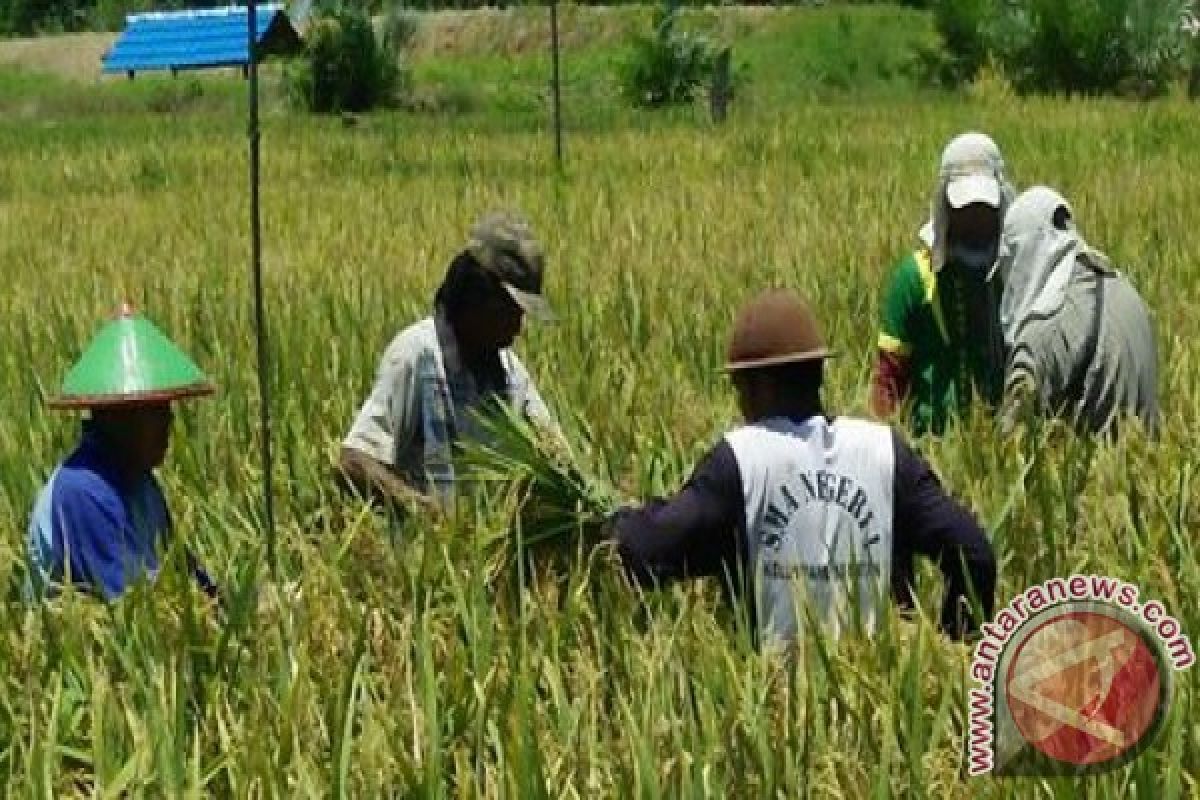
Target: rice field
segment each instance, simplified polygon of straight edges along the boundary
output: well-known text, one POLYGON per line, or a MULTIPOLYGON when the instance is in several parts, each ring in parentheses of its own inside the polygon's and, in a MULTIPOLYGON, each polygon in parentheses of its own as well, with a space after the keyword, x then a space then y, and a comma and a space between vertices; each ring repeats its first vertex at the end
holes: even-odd
MULTIPOLYGON (((970 649, 939 638, 931 621, 892 618, 874 641, 810 639, 790 666, 756 655, 712 586, 693 585, 639 598, 621 582, 604 548, 556 565, 496 574, 481 545, 507 529, 510 502, 479 502, 454 519, 396 527, 338 495, 330 478, 336 451, 391 335, 429 310, 432 293, 472 219, 492 205, 522 208, 543 238, 549 258, 548 291, 563 321, 527 330, 518 347, 583 462, 628 498, 670 492, 737 413, 718 367, 735 307, 763 286, 793 286, 813 300, 835 349, 827 404, 844 413, 864 413, 883 278, 916 237, 942 144, 961 129, 984 128, 998 139, 1021 186, 1049 182, 1074 201, 1085 235, 1127 269, 1154 311, 1162 366, 1163 439, 1091 447, 1065 434, 1000 440, 982 414, 941 440, 919 443, 950 488, 974 507, 993 535, 1001 561, 997 607, 1031 584, 1077 571, 1116 575, 1160 599, 1194 638, 1200 635, 1200 571, 1196 559, 1200 317, 1197 313, 1200 114, 1182 101, 1139 106, 1107 101, 981 100, 910 96, 758 109, 717 130, 687 114, 568 132, 566 171, 554 170, 546 131, 501 117, 373 116, 356 125, 272 113, 264 122, 263 209, 280 559, 275 577, 264 560, 243 119, 235 113, 94 115, 50 120, 0 120, 0 262, 7 277, 0 390, 0 786, 5 796, 488 797, 1186 798, 1200 795, 1200 728, 1194 672, 1179 675, 1172 714, 1155 751, 1108 776, 1088 779, 967 779, 963 749, 970 649), (230 595, 220 624, 197 592, 169 569, 156 587, 105 608, 71 596, 46 609, 23 605, 25 520, 38 487, 73 442, 78 420, 45 411, 44 402, 100 321, 128 297, 179 342, 220 384, 219 396, 182 407, 162 477, 179 528, 230 595)), ((936 573, 926 568, 924 598, 935 609, 936 573)))

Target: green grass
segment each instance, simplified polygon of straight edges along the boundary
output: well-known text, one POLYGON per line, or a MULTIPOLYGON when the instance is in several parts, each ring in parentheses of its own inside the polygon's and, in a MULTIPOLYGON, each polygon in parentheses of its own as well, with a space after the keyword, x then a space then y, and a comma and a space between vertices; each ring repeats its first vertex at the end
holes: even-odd
MULTIPOLYGON (((1162 366, 1163 440, 1099 446, 1084 473, 1080 445, 1064 435, 1052 438, 1014 496, 1013 483, 1033 456, 1030 442, 1000 440, 981 416, 939 441, 920 442, 948 486, 990 523, 1016 498, 994 535, 1001 560, 999 603, 1048 576, 1095 570, 1136 582, 1200 636, 1195 436, 1200 422, 1195 209, 1200 186, 1190 173, 1200 138, 1192 105, 1030 100, 993 106, 949 96, 835 94, 794 105, 753 104, 717 130, 689 111, 663 117, 608 110, 610 124, 568 130, 566 174, 555 174, 542 114, 376 115, 349 129, 338 120, 267 114, 264 135, 264 249, 272 341, 281 582, 299 582, 299 596, 277 598, 264 563, 248 252, 244 119, 232 87, 228 106, 185 115, 99 109, 0 119, 0 261, 10 279, 0 309, 7 324, 0 385, 0 583, 0 793, 13 796, 510 796, 765 797, 779 793, 833 797, 1184 798, 1200 792, 1200 745, 1194 672, 1179 676, 1173 714, 1158 751, 1102 779, 971 781, 962 777, 968 650, 938 638, 929 621, 889 620, 875 641, 810 642, 791 668, 756 656, 712 586, 689 586, 645 598, 648 608, 617 579, 607 553, 575 553, 576 564, 488 582, 487 544, 508 531, 511 502, 469 504, 456 519, 398 529, 335 494, 330 479, 333 457, 390 335, 428 310, 431 294, 470 221, 488 205, 519 205, 531 217, 549 252, 548 290, 564 321, 527 330, 519 350, 578 448, 628 495, 669 492, 736 413, 719 367, 735 306, 764 285, 794 286, 811 297, 840 356, 831 366, 828 404, 847 413, 865 408, 879 291, 891 264, 916 241, 941 145, 962 128, 993 132, 1022 184, 1051 182, 1073 199, 1085 234, 1125 266, 1154 311, 1162 366), (178 528, 232 595, 223 626, 175 571, 108 610, 71 597, 49 610, 21 605, 25 520, 38 487, 74 441, 76 419, 46 412, 44 402, 89 336, 124 296, 134 299, 214 376, 220 395, 183 407, 163 477, 178 528)), ((928 570, 924 600, 935 609, 936 581, 928 570)))
MULTIPOLYGON (((929 17, 910 10, 882 7, 850 9, 750 9, 692 10, 684 14, 684 27, 732 45, 740 82, 738 106, 740 113, 758 114, 848 93, 873 100, 911 91, 919 84, 919 53, 934 42, 929 17)), ((412 58, 414 96, 410 102, 418 109, 487 118, 487 124, 508 127, 544 124, 550 108, 549 22, 545 8, 519 8, 464 18, 458 30, 427 15, 412 58)), ((0 68, 0 111, 31 121, 68 121, 83 116, 231 112, 243 104, 244 83, 231 72, 182 74, 177 78, 147 73, 130 82, 116 77, 86 83, 40 73, 0 68)), ((599 10, 567 5, 561 14, 564 117, 577 130, 606 130, 615 125, 640 124, 643 116, 621 109, 617 81, 618 66, 626 57, 629 34, 648 30, 653 20, 651 6, 599 10)), ((266 107, 281 110, 285 102, 277 63, 264 67, 266 107)), ((695 116, 693 109, 666 116, 695 116)))
POLYGON ((145 113, 166 115, 181 112, 227 112, 245 104, 243 82, 223 74, 181 73, 177 79, 158 75, 142 76, 133 81, 110 79, 92 84, 85 84, 48 74, 13 68, 0 68, 0 114, 28 122, 68 119, 101 115, 123 115, 145 113))
MULTIPOLYGON (((932 26, 925 15, 905 9, 872 7, 851 10, 765 9, 754 15, 742 10, 685 12, 683 27, 732 45, 740 83, 738 108, 752 112, 776 110, 849 91, 860 97, 879 98, 898 91, 911 92, 919 83, 919 53, 934 44, 932 26)), ((414 62, 414 79, 419 92, 456 109, 486 110, 507 114, 538 113, 544 116, 549 104, 548 86, 551 67, 545 10, 522 9, 510 16, 504 29, 523 31, 521 47, 515 51, 504 46, 512 40, 503 38, 443 56, 428 53, 414 62)), ((576 8, 564 14, 561 29, 575 33, 565 36, 562 59, 564 108, 567 118, 579 127, 612 125, 614 108, 619 106, 618 66, 628 55, 625 45, 629 33, 650 30, 651 9, 634 7, 603 14, 576 8)))

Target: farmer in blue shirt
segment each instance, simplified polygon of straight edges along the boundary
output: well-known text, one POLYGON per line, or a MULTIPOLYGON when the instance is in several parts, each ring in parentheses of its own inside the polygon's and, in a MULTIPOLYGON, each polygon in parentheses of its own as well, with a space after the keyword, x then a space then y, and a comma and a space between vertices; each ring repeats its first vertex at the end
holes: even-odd
MULTIPOLYGON (((153 581, 159 572, 159 557, 171 533, 171 522, 165 499, 153 472, 165 459, 172 419, 171 401, 213 393, 214 387, 188 357, 178 350, 153 324, 124 307, 119 317, 100 331, 65 380, 62 393, 49 404, 54 408, 88 410, 78 447, 53 473, 34 504, 28 539, 32 595, 43 599, 68 583, 113 601, 141 579, 153 581)), ((189 553, 189 568, 206 594, 215 598, 217 589, 189 553)))

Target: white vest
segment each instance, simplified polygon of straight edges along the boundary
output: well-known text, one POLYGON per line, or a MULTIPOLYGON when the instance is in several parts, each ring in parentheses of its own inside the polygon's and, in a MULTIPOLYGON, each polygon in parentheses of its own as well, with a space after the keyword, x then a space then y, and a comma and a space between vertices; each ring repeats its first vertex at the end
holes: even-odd
POLYGON ((838 418, 831 422, 818 414, 799 424, 781 417, 731 431, 726 438, 737 460, 743 487, 748 559, 754 586, 758 628, 762 639, 794 640, 803 632, 807 612, 826 625, 834 639, 848 626, 860 622, 868 633, 874 631, 880 601, 889 590, 893 540, 894 451, 890 428, 856 419, 838 418))

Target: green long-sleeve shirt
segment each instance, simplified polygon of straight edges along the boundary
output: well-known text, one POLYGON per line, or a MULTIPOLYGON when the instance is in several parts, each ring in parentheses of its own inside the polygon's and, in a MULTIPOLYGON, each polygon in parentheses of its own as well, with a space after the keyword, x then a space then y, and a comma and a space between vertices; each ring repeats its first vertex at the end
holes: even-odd
POLYGON ((954 263, 947 263, 939 273, 933 271, 929 252, 923 248, 906 256, 895 269, 883 300, 878 348, 906 360, 908 372, 908 398, 911 403, 911 427, 915 433, 942 433, 951 417, 965 413, 973 399, 978 397, 993 405, 999 400, 1003 364, 998 347, 998 328, 995 318, 996 303, 989 298, 989 286, 973 279, 954 263))

